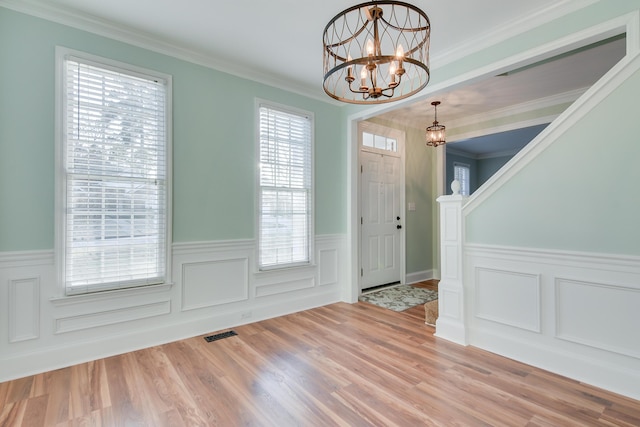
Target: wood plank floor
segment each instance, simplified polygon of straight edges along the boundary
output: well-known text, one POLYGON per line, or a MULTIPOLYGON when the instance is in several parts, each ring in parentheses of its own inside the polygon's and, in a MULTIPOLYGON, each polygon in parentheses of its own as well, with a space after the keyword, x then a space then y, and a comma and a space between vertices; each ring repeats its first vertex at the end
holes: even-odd
POLYGON ((200 336, 0 384, 0 426, 299 426, 597 426, 640 426, 640 402, 617 395, 471 347, 462 347, 434 337, 432 327, 425 325, 422 306, 398 313, 365 303, 331 305, 234 328, 238 335, 209 343, 200 336))

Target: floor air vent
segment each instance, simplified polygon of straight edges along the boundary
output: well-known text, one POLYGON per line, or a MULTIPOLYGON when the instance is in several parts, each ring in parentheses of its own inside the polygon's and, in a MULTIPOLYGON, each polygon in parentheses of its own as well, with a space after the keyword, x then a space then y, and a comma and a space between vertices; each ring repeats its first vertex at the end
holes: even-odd
POLYGON ((215 334, 204 338, 207 342, 211 342, 230 337, 238 335, 235 331, 231 330, 226 332, 215 334))

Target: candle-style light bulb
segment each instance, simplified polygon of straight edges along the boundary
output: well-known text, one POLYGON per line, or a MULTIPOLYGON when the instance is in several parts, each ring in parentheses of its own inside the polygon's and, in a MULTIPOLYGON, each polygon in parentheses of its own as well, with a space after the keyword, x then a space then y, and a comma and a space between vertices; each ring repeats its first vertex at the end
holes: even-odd
MULTIPOLYGON (((353 66, 351 65, 350 64, 347 68, 347 77, 349 78, 353 78, 353 66)), ((352 58, 349 53, 347 60, 347 62, 351 62, 352 60, 352 58)))
POLYGON ((389 73, 391 78, 391 82, 392 84, 395 83, 396 71, 396 67, 395 63, 392 62, 389 67, 389 73))
POLYGON ((372 40, 370 39, 368 39, 366 45, 367 54, 370 56, 373 56, 374 52, 374 45, 372 40))
POLYGON ((398 45, 396 52, 396 58, 398 61, 398 69, 402 69, 402 62, 404 59, 404 50, 402 46, 403 45, 398 45))
POLYGON ((362 87, 366 87, 367 70, 366 67, 363 66, 363 67, 360 74, 361 80, 361 85, 362 87))

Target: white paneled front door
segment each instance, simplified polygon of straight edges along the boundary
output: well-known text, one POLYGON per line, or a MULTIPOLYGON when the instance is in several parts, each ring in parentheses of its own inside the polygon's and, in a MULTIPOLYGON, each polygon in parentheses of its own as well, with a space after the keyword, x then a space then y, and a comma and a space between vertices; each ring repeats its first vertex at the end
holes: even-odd
POLYGON ((401 217, 401 199, 400 195, 401 187, 401 160, 398 156, 382 154, 363 150, 360 154, 361 164, 361 184, 360 189, 361 215, 361 289, 400 281, 401 276, 400 255, 401 229, 405 219, 401 217))

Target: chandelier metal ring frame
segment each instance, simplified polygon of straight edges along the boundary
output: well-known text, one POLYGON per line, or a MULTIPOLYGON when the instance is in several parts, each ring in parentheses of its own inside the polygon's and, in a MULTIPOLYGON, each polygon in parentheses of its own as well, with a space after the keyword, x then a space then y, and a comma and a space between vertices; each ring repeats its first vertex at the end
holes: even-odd
POLYGON ((406 98, 418 92, 426 86, 430 77, 429 58, 430 22, 428 16, 420 9, 407 3, 396 1, 371 1, 348 8, 334 17, 326 26, 323 35, 323 88, 329 96, 340 101, 356 104, 379 104, 406 98))

